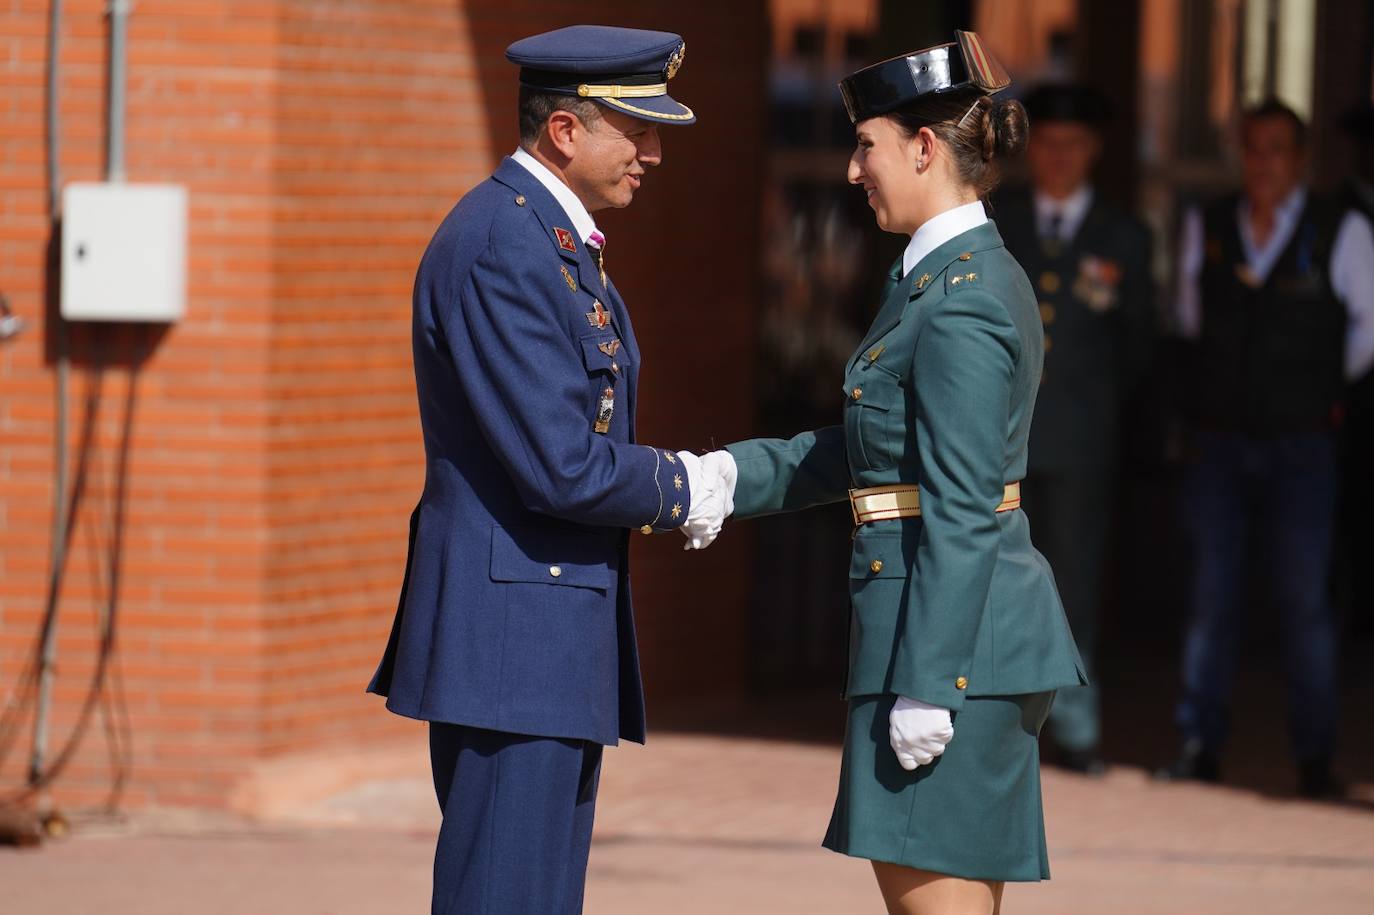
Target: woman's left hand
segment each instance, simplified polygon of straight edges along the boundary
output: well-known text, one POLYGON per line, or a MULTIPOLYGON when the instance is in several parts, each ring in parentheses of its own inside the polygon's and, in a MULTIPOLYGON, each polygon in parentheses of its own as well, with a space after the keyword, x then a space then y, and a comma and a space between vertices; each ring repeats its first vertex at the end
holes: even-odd
POLYGON ((889 742, 904 770, 912 771, 921 765, 928 764, 943 753, 954 734, 950 710, 899 695, 889 716, 889 742))

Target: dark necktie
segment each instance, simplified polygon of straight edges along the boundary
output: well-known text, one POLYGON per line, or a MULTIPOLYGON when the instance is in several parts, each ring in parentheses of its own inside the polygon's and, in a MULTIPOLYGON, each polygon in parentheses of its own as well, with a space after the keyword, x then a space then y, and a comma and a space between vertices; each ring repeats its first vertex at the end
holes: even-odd
POLYGON ((1049 256, 1057 256, 1060 250, 1062 241, 1061 237, 1063 218, 1061 211, 1056 210, 1051 212, 1045 223, 1045 230, 1042 236, 1042 245, 1049 256))

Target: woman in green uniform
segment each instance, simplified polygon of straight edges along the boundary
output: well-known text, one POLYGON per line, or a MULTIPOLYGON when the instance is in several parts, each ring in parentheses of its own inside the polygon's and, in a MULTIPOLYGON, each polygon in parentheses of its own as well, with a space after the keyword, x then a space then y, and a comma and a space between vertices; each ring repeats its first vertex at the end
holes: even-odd
POLYGON ((1034 548, 1018 494, 1042 361, 1042 327, 1033 290, 980 203, 996 182, 999 159, 1022 149, 1029 128, 1020 104, 991 98, 1010 82, 973 33, 957 32, 955 42, 893 59, 854 73, 840 84, 858 138, 847 180, 862 187, 882 229, 911 236, 910 246, 891 270, 883 301, 867 337, 843 369, 843 423, 791 438, 742 441, 707 459, 727 482, 734 476, 734 516, 747 517, 797 510, 850 497, 856 526, 850 563, 851 637, 847 694, 849 713, 838 796, 824 844, 835 851, 870 859, 890 913, 995 913, 1004 882, 1047 879, 1037 740, 1056 689, 1085 681, 1047 562, 1034 548))

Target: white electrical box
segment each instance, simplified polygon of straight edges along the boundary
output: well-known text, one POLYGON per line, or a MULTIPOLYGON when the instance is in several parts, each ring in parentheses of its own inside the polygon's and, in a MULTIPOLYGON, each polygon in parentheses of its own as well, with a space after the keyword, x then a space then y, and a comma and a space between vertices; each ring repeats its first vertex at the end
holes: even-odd
POLYGON ((182 317, 185 307, 187 247, 187 190, 182 185, 105 183, 71 183, 64 189, 62 242, 61 315, 71 321, 174 322, 182 317))

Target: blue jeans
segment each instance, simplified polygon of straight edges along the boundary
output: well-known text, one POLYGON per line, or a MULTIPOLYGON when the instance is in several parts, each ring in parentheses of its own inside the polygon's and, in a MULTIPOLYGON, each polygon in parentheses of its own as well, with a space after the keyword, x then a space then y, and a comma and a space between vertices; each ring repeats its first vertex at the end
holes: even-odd
POLYGON ((1294 752, 1299 761, 1331 755, 1336 727, 1336 626, 1329 592, 1337 485, 1337 452, 1335 436, 1325 432, 1266 437, 1209 432, 1198 434, 1198 458, 1185 477, 1183 513, 1194 560, 1190 619, 1186 630, 1183 660, 1183 697, 1177 709, 1177 723, 1186 738, 1198 740, 1209 749, 1219 748, 1226 738, 1240 627, 1251 607, 1241 607, 1246 541, 1269 548, 1266 585, 1281 613, 1289 709, 1289 728, 1294 752))

